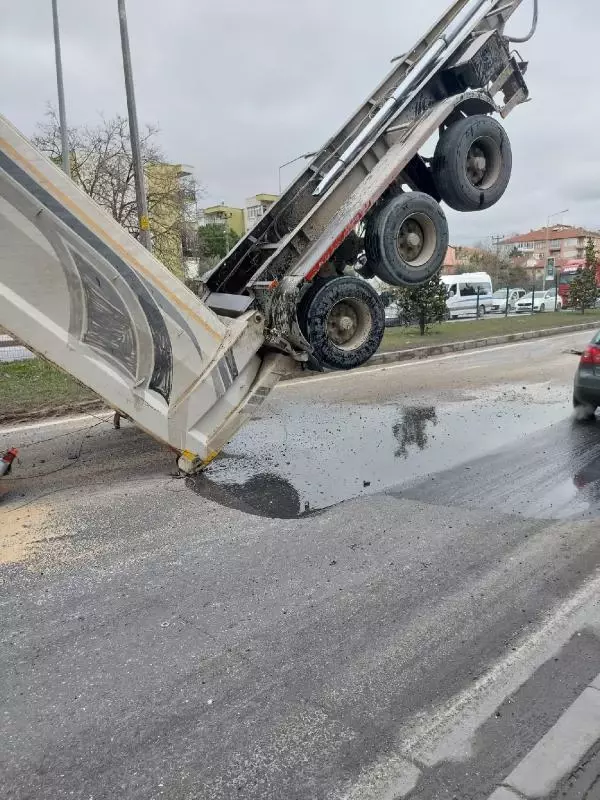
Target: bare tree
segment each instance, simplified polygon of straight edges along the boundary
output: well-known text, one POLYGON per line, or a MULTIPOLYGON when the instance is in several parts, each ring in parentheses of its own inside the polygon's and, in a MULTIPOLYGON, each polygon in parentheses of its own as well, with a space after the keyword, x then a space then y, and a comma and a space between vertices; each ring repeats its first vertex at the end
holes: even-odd
MULTIPOLYGON (((68 131, 72 178, 84 191, 136 238, 139 233, 133 169, 128 124, 126 118, 117 115, 109 119, 102 117, 97 125, 72 127, 68 131)), ((158 127, 147 125, 141 132, 142 158, 146 175, 146 189, 154 253, 172 271, 180 277, 184 276, 182 238, 189 223, 190 215, 195 215, 197 188, 190 176, 183 177, 177 166, 167 162, 157 141, 158 127)), ((56 111, 50 107, 43 122, 38 125, 33 141, 39 149, 58 164, 61 158, 60 125, 56 111)))

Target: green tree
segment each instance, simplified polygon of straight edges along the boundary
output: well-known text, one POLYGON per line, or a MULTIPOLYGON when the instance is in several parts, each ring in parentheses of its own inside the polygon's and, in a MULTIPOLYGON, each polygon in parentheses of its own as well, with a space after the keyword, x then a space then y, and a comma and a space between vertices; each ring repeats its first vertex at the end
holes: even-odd
POLYGON ((408 325, 415 319, 419 326, 421 335, 424 336, 430 324, 444 321, 448 315, 446 306, 447 294, 446 288, 440 283, 439 276, 436 276, 427 283, 416 287, 401 287, 393 289, 394 298, 401 308, 403 312, 402 316, 408 325))
POLYGON ((231 229, 222 224, 212 223, 199 227, 198 232, 198 245, 200 258, 208 260, 215 259, 222 259, 233 247, 238 242, 240 237, 231 229))
POLYGON ((585 256, 585 265, 577 274, 571 283, 569 295, 569 302, 572 307, 580 310, 585 313, 586 308, 594 308, 598 295, 598 289, 596 279, 597 266, 598 260, 594 244, 591 238, 588 238, 586 245, 585 256))
POLYGON ((531 277, 523 267, 517 264, 518 265, 509 265, 504 273, 500 276, 498 280, 502 281, 510 287, 526 288, 528 289, 531 282, 531 277))

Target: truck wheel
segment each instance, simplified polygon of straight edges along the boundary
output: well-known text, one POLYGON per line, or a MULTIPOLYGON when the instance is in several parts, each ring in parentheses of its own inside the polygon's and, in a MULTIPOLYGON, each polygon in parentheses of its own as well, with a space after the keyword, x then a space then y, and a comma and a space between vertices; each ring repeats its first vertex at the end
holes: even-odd
POLYGON ((428 195, 420 192, 407 192, 390 199, 386 205, 368 221, 365 239, 365 248, 369 264, 380 279, 388 284, 398 286, 415 286, 425 283, 437 274, 443 265, 449 242, 448 225, 444 214, 438 203, 428 195))
POLYGON ((477 115, 460 120, 446 129, 439 138, 433 161, 433 177, 440 196, 453 209, 466 212, 486 209, 492 206, 502 197, 509 183, 512 167, 512 154, 509 139, 503 127, 494 119, 485 115, 477 115))
POLYGON ((334 369, 351 369, 366 363, 377 350, 382 340, 385 328, 385 312, 383 303, 375 290, 365 281, 350 276, 333 278, 322 284, 315 290, 309 290, 302 300, 298 310, 298 320, 303 333, 313 348, 313 355, 322 365, 334 369))

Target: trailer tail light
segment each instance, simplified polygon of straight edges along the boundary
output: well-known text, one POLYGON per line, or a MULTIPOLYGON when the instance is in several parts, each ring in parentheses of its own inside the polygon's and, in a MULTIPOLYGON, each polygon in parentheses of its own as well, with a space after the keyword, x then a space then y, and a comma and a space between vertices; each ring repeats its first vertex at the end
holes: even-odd
POLYGON ((581 364, 584 365, 600 366, 600 346, 596 345, 589 345, 584 351, 581 357, 581 364))

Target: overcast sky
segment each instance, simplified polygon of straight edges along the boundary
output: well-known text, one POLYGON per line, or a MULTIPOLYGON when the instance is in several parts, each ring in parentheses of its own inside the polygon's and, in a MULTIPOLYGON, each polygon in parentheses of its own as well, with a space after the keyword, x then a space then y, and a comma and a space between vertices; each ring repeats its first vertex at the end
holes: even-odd
MULTIPOLYGON (((323 144, 388 71, 390 58, 407 50, 450 0, 305 0, 296 3, 289 0, 128 0, 128 14, 140 122, 159 123, 162 147, 170 160, 191 164, 206 190, 204 205, 222 201, 236 205, 256 192, 277 192, 278 165, 323 144)), ((533 101, 516 109, 506 122, 514 155, 513 180, 501 203, 486 212, 466 214, 449 213, 452 242, 459 244, 545 225, 548 215, 569 207, 563 220, 600 229, 600 85, 600 3, 596 0, 541 0, 540 26, 534 41, 522 46, 522 55, 531 62, 528 79, 533 101)), ((59 0, 68 117, 71 124, 93 123, 100 114, 125 113, 125 107, 116 0, 59 0)), ((56 95, 50 0, 0 0, 0 111, 29 136, 56 95)), ((531 0, 526 0, 509 27, 514 33, 524 33, 530 25, 531 0)), ((291 180, 297 165, 283 172, 291 180)))

